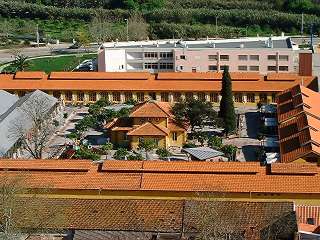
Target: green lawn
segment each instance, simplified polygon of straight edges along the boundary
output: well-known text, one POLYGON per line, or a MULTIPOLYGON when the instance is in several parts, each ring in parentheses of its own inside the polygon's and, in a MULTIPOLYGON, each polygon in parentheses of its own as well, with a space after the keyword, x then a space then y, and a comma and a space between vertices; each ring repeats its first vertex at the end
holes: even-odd
MULTIPOLYGON (((69 55, 57 57, 48 57, 28 60, 29 65, 26 70, 27 71, 44 71, 48 73, 55 71, 70 71, 73 69, 80 63, 84 60, 89 59, 96 58, 97 54, 95 53, 91 53, 93 54, 87 54, 69 55)), ((12 67, 9 66, 4 69, 4 71, 12 71, 12 67)))

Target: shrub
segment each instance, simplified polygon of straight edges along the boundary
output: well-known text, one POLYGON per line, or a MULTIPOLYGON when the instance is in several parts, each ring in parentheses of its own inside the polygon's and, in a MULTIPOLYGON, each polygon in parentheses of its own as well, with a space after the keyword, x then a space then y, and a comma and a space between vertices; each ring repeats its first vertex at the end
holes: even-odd
POLYGON ((88 149, 86 149, 82 147, 78 150, 77 150, 74 156, 77 159, 90 159, 96 161, 100 159, 100 155, 97 154, 88 149))
POLYGON ((120 148, 114 153, 113 158, 117 160, 122 160, 126 159, 127 155, 128 157, 129 152, 124 148, 120 148))
POLYGON ((167 149, 163 148, 158 148, 156 151, 156 153, 159 157, 160 159, 164 159, 172 155, 167 149))
POLYGON ((238 149, 235 145, 225 145, 221 147, 221 150, 229 160, 233 161, 235 160, 235 156, 238 149))
POLYGON ((53 120, 53 125, 56 127, 60 126, 59 125, 59 120, 58 122, 55 118, 55 120, 53 120))
POLYGON ((68 116, 68 113, 63 113, 63 117, 65 120, 68 116))
POLYGON ((143 154, 138 153, 136 154, 132 154, 127 157, 127 160, 144 160, 144 159, 142 155, 143 154))
POLYGON ((184 148, 192 148, 197 147, 196 144, 189 142, 188 142, 184 144, 183 147, 184 148))
POLYGON ((208 145, 212 148, 216 149, 220 149, 222 146, 222 138, 217 136, 210 136, 208 140, 208 145))

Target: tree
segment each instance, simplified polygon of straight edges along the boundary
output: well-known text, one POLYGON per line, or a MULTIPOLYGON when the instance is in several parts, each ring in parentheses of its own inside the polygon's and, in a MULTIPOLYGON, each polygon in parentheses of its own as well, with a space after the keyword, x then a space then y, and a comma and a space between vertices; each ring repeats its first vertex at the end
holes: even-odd
POLYGON ((220 109, 219 116, 223 119, 224 127, 226 135, 227 136, 236 130, 236 116, 234 108, 233 96, 232 91, 232 83, 230 75, 227 67, 226 66, 223 73, 222 82, 222 88, 221 92, 222 98, 220 104, 220 109))
POLYGON ((138 147, 140 150, 144 150, 146 155, 146 160, 149 160, 150 159, 149 152, 155 149, 157 146, 155 139, 149 138, 145 138, 139 142, 138 147))
POLYGON ((129 39, 132 40, 136 41, 145 40, 148 38, 148 25, 144 19, 141 13, 137 12, 135 12, 129 17, 128 21, 128 25, 129 39))
POLYGON ((221 150, 229 160, 234 161, 235 159, 235 155, 238 149, 235 145, 225 145, 221 147, 221 150))
POLYGON ((13 66, 14 72, 20 71, 24 71, 28 66, 29 68, 30 64, 28 61, 28 56, 26 56, 19 51, 20 50, 16 51, 14 50, 13 52, 12 50, 13 57, 14 55, 14 60, 12 64, 11 63, 12 68, 13 66))
POLYGON ((89 47, 90 41, 89 37, 86 32, 80 31, 78 33, 77 31, 76 41, 79 45, 83 47, 87 50, 88 45, 89 47))
POLYGON ((67 210, 68 206, 58 206, 46 203, 46 201, 39 195, 47 193, 47 189, 38 189, 36 194, 28 190, 26 182, 27 176, 23 174, 13 177, 6 173, 0 177, 0 239, 7 240, 11 240, 22 239, 23 235, 34 232, 35 231, 44 233, 48 231, 47 227, 52 226, 51 232, 54 228, 60 224, 61 226, 65 220, 64 212, 67 210), (24 195, 28 195, 28 197, 21 197, 24 195))
POLYGON ((196 127, 202 128, 205 124, 205 123, 210 122, 214 125, 217 123, 217 114, 210 103, 194 99, 189 100, 177 103, 172 107, 172 112, 177 123, 181 125, 190 125, 192 133, 194 133, 196 127))
POLYGON ((212 148, 216 149, 220 149, 222 146, 222 138, 217 136, 210 136, 208 140, 208 145, 212 148))
POLYGON ((101 149, 105 152, 107 159, 108 157, 108 156, 113 148, 113 144, 110 142, 108 142, 101 147, 101 149))
POLYGON ((167 149, 163 148, 159 148, 156 150, 156 154, 160 157, 159 158, 164 160, 165 159, 171 156, 172 155, 167 149))
POLYGON ((10 22, 7 20, 4 20, 0 21, 0 32, 1 36, 0 37, 3 36, 5 39, 6 40, 8 39, 10 35, 12 35, 15 31, 16 30, 14 24, 10 22))
POLYGON ((54 134, 55 128, 53 124, 53 121, 48 118, 48 114, 51 112, 52 104, 50 100, 47 96, 40 94, 32 96, 32 102, 31 99, 20 106, 19 110, 22 111, 20 117, 13 121, 9 127, 9 137, 13 139, 18 139, 22 147, 34 158, 38 159, 42 159, 45 148, 49 145, 49 140, 52 136, 54 134))
POLYGON ((116 152, 114 153, 113 158, 117 160, 125 160, 127 157, 129 153, 126 149, 122 148, 118 148, 116 152))

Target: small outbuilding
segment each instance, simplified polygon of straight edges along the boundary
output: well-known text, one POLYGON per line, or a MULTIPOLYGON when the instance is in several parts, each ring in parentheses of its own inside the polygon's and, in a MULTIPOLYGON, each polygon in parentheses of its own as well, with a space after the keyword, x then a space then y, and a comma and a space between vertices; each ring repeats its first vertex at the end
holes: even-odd
POLYGON ((188 155, 189 160, 198 161, 227 161, 227 159, 228 158, 224 157, 224 153, 217 150, 213 149, 209 147, 196 147, 192 148, 185 148, 181 150, 188 155))

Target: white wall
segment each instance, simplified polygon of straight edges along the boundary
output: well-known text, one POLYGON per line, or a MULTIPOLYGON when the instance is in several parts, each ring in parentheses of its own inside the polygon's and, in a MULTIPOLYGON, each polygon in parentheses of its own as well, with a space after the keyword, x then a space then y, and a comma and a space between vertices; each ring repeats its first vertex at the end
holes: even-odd
POLYGON ((108 72, 126 72, 126 54, 124 49, 105 49, 105 71, 108 72))

